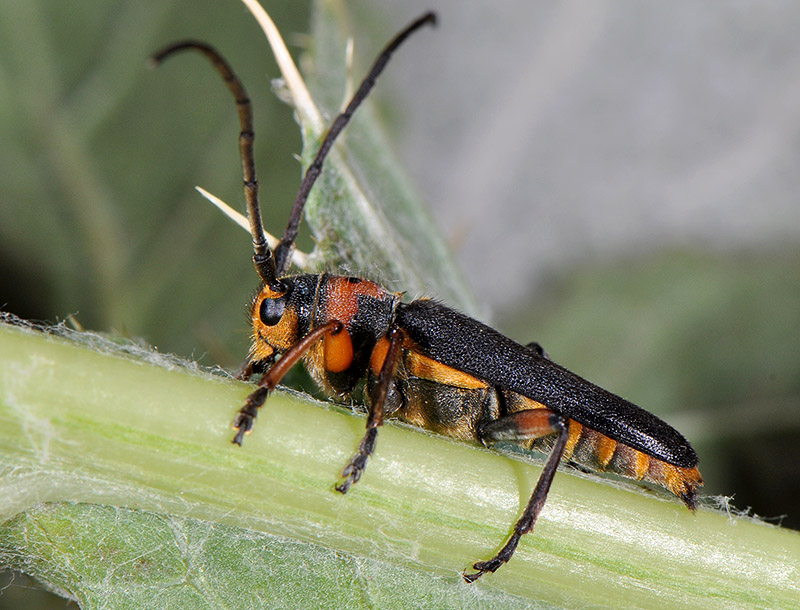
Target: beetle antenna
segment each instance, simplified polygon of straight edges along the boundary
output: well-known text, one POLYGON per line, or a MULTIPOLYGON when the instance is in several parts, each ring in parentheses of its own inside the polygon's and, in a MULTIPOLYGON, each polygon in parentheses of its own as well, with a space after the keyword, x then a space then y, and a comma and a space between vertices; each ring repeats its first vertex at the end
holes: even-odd
POLYGON ((253 239, 253 263, 260 278, 267 286, 276 287, 280 285, 276 271, 275 259, 269 247, 262 221, 258 193, 259 187, 256 174, 253 143, 254 137, 252 105, 245 88, 228 63, 216 49, 205 43, 191 40, 186 40, 171 44, 150 57, 150 64, 155 67, 161 64, 167 57, 184 50, 196 50, 207 57, 222 77, 236 102, 240 123, 239 146, 243 171, 243 182, 251 234, 253 239))
POLYGON ((350 120, 353 114, 369 93, 394 52, 410 35, 423 26, 436 24, 436 15, 432 12, 428 12, 415 20, 393 38, 375 60, 370 70, 346 107, 334 120, 321 144, 313 161, 307 170, 295 199, 288 223, 280 243, 275 250, 276 267, 278 276, 283 275, 287 270, 298 231, 302 213, 310 192, 321 171, 324 161, 337 137, 350 120))

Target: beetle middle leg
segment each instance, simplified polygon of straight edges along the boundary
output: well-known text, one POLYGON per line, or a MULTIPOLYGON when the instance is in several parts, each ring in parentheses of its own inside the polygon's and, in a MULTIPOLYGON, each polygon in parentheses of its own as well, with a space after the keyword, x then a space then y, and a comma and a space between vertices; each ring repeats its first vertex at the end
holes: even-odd
POLYGON ((473 568, 478 572, 462 575, 467 582, 473 582, 487 572, 494 572, 511 558, 517 547, 521 536, 532 530, 543 507, 559 463, 564 453, 568 438, 568 422, 559 414, 548 409, 532 409, 514 413, 489 423, 480 430, 480 440, 485 443, 503 440, 520 440, 538 438, 557 432, 558 437, 537 482, 536 486, 522 515, 516 523, 512 534, 506 543, 492 559, 474 563, 473 568))
POLYGON ((367 429, 356 453, 342 471, 343 482, 335 486, 335 489, 341 493, 346 493, 351 485, 359 480, 366 466, 369 456, 373 453, 377 438, 378 427, 382 425, 384 419, 386 398, 402 352, 402 344, 405 334, 400 328, 393 328, 388 334, 389 346, 375 386, 371 398, 367 422, 367 429))

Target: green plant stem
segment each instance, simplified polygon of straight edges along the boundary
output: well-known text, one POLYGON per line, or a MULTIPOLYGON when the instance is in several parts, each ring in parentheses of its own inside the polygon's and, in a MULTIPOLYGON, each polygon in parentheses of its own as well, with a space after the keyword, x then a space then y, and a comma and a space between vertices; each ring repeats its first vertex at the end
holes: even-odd
MULTIPOLYGON (((270 397, 243 449, 231 444, 230 422, 252 385, 94 350, 70 340, 0 324, 0 514, 5 521, 41 502, 82 502, 133 508, 239 526, 435 574, 462 588, 459 573, 476 560, 490 557, 503 542, 536 481, 541 466, 397 425, 385 425, 364 478, 344 497, 332 490, 335 480, 363 434, 364 419, 279 391, 270 397)), ((704 508, 693 515, 674 499, 568 472, 559 472, 535 533, 525 537, 511 562, 476 585, 554 604, 629 607, 796 607, 799 599, 800 537, 797 533, 704 508)))

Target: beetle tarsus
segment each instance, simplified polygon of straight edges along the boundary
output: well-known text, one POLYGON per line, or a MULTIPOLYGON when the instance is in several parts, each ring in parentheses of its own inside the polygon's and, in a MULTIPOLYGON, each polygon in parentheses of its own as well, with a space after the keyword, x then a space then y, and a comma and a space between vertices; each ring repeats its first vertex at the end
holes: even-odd
POLYGON ((242 446, 244 435, 248 433, 253 429, 258 410, 264 403, 268 394, 268 388, 260 387, 251 393, 246 400, 245 405, 241 408, 234 421, 233 426, 237 431, 232 443, 242 446))
POLYGON ((241 381, 247 381, 253 374, 255 370, 255 364, 249 356, 240 366, 236 372, 234 378, 241 381))
POLYGON ((694 513, 696 511, 697 493, 696 488, 692 487, 688 487, 686 491, 680 493, 680 497, 689 510, 694 513))
POLYGON ((345 467, 342 472, 342 476, 345 480, 340 484, 335 486, 336 491, 345 494, 349 490, 350 486, 358 481, 365 470, 368 459, 373 452, 376 444, 378 427, 374 427, 368 429, 360 444, 357 452, 345 467))
POLYGON ((516 530, 498 554, 490 560, 477 562, 472 566, 477 572, 471 574, 463 573, 462 575, 465 581, 469 583, 473 583, 484 574, 488 572, 493 573, 510 559, 517 547, 522 533, 516 530))
POLYGON ((557 439, 540 475, 534 490, 524 512, 515 525, 513 532, 506 543, 496 555, 488 561, 476 562, 472 568, 478 571, 472 574, 462 573, 463 578, 467 582, 472 583, 487 572, 494 572, 511 558, 517 547, 521 536, 532 531, 546 500, 553 479, 566 447, 569 427, 567 422, 557 413, 543 411, 548 416, 550 431, 559 433, 557 439))

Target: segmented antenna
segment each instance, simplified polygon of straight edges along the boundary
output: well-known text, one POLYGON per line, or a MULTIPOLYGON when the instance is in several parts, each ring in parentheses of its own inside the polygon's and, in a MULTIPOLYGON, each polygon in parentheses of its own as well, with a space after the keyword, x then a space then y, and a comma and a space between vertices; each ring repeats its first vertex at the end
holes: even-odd
POLYGON ((322 169, 323 163, 337 137, 348 123, 353 114, 369 93, 394 52, 411 34, 425 25, 436 25, 436 13, 428 12, 415 20, 393 38, 378 56, 345 109, 336 118, 331 125, 312 163, 307 169, 295 199, 288 223, 280 243, 275 250, 276 267, 278 276, 286 274, 291 258, 291 254, 298 232, 303 210, 310 192, 322 169))
POLYGON ((195 50, 206 56, 221 75, 236 101, 240 124, 239 145, 244 177, 244 188, 254 251, 253 260, 257 273, 265 284, 280 291, 280 279, 288 270, 304 207, 312 188, 321 172, 324 161, 336 139, 352 117, 355 111, 368 95, 394 52, 410 35, 423 26, 436 24, 436 15, 429 11, 414 21, 394 37, 378 56, 364 79, 343 112, 338 115, 329 128, 311 164, 307 169, 295 199, 287 226, 274 254, 269 249, 261 216, 253 146, 254 139, 252 106, 244 86, 226 61, 217 50, 205 43, 191 40, 182 41, 168 46, 152 56, 150 61, 153 66, 158 66, 168 57, 182 50, 195 50))
POLYGON ((275 288, 279 286, 274 259, 268 245, 262 220, 258 195, 259 185, 257 181, 253 146, 254 142, 253 115, 251 101, 243 84, 227 62, 216 49, 205 43, 192 40, 186 40, 169 45, 152 56, 150 62, 153 67, 157 67, 166 59, 176 53, 185 50, 195 50, 206 56, 220 74, 236 102, 240 125, 239 146, 243 172, 243 182, 251 234, 253 239, 253 262, 259 276, 265 284, 275 288))

